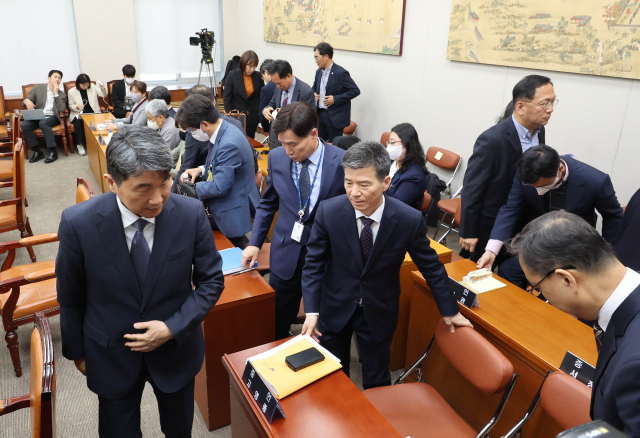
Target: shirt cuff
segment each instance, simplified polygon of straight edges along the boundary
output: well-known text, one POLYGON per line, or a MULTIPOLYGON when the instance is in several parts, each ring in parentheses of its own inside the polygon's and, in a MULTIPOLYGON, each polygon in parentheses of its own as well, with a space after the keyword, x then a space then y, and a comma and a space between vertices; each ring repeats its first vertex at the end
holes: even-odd
POLYGON ((490 251, 497 255, 500 251, 502 247, 503 243, 504 242, 494 239, 490 239, 487 244, 485 250, 490 251))
POLYGON ((307 316, 311 315, 312 316, 319 316, 319 313, 306 313, 307 316))
POLYGON ((199 166, 199 167, 201 171, 201 176, 202 174, 204 178, 205 174, 205 166, 203 165, 201 166, 199 166))

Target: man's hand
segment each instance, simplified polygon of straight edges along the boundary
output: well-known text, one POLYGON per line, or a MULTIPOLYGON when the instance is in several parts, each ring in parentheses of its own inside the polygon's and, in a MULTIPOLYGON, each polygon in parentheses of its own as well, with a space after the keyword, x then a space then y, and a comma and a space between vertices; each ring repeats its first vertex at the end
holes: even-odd
POLYGON ((132 351, 149 352, 154 350, 162 345, 169 340, 173 338, 173 335, 164 322, 160 321, 149 321, 147 322, 139 322, 134 324, 134 329, 145 330, 147 331, 142 334, 128 334, 124 335, 125 338, 134 341, 125 343, 125 346, 130 347, 132 351))
POLYGON ((80 110, 84 107, 83 106, 82 104, 76 104, 76 109, 80 110))
POLYGON ((242 253, 242 257, 241 262, 243 267, 249 268, 253 267, 257 260, 259 253, 260 249, 255 246, 247 246, 242 253))
POLYGON ((31 110, 35 109, 35 104, 34 106, 33 102, 28 99, 25 99, 24 103, 27 109, 30 110, 31 110))
POLYGON ((459 311, 456 315, 449 317, 443 317, 446 324, 449 326, 451 333, 455 333, 455 326, 468 327, 473 328, 473 326, 468 319, 463 316, 459 311))
POLYGON ((327 108, 334 104, 334 100, 333 96, 326 96, 324 100, 324 103, 327 108))
POLYGON ((74 363, 77 369, 85 376, 86 376, 86 368, 85 359, 84 358, 80 359, 74 360, 74 363))
POLYGON ((265 118, 269 121, 273 121, 273 116, 272 118, 271 114, 274 109, 272 107, 268 107, 263 110, 263 114, 265 118))
POLYGON ((478 260, 477 264, 477 268, 479 269, 484 268, 491 269, 496 258, 496 253, 495 255, 492 251, 486 250, 480 259, 478 260))
POLYGON ((470 252, 473 253, 478 242, 478 238, 463 238, 461 237, 459 241, 460 246, 464 249, 470 252))
POLYGON ((190 179, 191 183, 195 183, 196 178, 201 174, 202 170, 198 166, 198 168, 187 169, 182 175, 182 181, 185 182, 185 178, 190 179))
POLYGON ((115 130, 117 129, 117 125, 115 124, 108 124, 106 125, 105 126, 105 130, 115 130))
POLYGON ((319 101, 320 95, 316 93, 314 93, 315 99, 316 104, 319 101))
POLYGON ((303 325, 301 335, 308 335, 312 337, 315 341, 319 343, 319 339, 322 335, 317 329, 317 323, 319 316, 317 315, 307 315, 303 325))
POLYGON ((59 84, 55 83, 53 85, 53 90, 52 90, 55 96, 57 96, 59 91, 59 84))

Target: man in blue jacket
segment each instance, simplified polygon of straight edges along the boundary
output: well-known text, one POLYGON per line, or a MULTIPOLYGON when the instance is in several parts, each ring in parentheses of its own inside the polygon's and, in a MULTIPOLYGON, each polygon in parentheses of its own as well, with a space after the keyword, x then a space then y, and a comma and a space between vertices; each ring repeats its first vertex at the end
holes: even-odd
POLYGON ((212 100, 200 95, 191 95, 183 102, 177 115, 181 128, 190 130, 195 140, 202 141, 209 139, 210 145, 205 165, 187 170, 179 177, 193 181, 202 174, 203 181, 196 183, 195 188, 197 196, 206 205, 218 228, 235 246, 244 249, 246 242, 245 234, 251 230, 252 213, 259 203, 260 195, 255 180, 255 171, 252 147, 243 133, 220 118, 218 111, 212 100))
POLYGON ((360 91, 347 70, 333 62, 333 49, 327 42, 323 42, 314 47, 314 57, 318 67, 312 88, 314 92, 319 116, 319 136, 327 142, 333 143, 334 138, 342 135, 344 128, 350 125, 351 100, 360 95, 360 91))

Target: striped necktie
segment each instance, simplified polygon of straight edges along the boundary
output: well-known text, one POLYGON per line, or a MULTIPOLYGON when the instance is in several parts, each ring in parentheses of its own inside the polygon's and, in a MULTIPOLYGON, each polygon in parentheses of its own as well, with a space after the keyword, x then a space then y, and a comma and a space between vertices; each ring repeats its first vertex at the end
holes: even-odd
POLYGON ((595 322, 593 327, 596 344, 598 352, 600 351, 602 344, 604 334, 604 330, 599 326, 598 322, 595 322))

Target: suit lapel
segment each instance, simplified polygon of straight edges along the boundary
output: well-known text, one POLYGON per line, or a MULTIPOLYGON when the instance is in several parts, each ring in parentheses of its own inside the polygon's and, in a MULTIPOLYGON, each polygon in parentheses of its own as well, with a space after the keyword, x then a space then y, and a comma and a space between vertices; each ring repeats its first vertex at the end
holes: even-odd
POLYGON ((333 63, 331 70, 327 79, 327 82, 325 86, 325 95, 331 95, 328 90, 329 90, 329 86, 332 84, 333 80, 334 73, 336 65, 337 64, 333 63))
POLYGON ((101 218, 96 224, 105 246, 109 252, 113 261, 132 295, 139 304, 141 302, 142 296, 130 256, 124 232, 122 217, 117 204, 115 194, 110 193, 105 195, 109 197, 106 206, 103 210, 98 212, 101 218))
POLYGON ((519 138, 517 130, 513 121, 510 117, 508 120, 507 129, 508 137, 511 144, 520 156, 522 153, 522 145, 519 138))
POLYGON ((361 270, 364 269, 363 259, 360 244, 354 209, 347 197, 345 201, 343 212, 340 214, 340 218, 347 241, 353 253, 353 255, 361 270))
MULTIPOLYGON (((282 158, 278 163, 272 163, 272 167, 278 166, 282 173, 285 185, 296 203, 300 203, 299 202, 298 192, 294 180, 292 176, 292 170, 293 162, 286 153, 283 153, 282 158)), ((300 171, 301 166, 298 166, 298 171, 300 171)))
POLYGON ((363 273, 366 272, 379 256, 382 250, 391 236, 398 222, 394 219, 395 211, 389 201, 385 202, 385 206, 382 217, 373 247, 363 273))
MULTIPOLYGON (((243 91, 241 91, 244 96, 245 99, 248 99, 246 92, 246 89, 244 85, 244 76, 241 71, 239 77, 236 77, 236 87, 237 87, 242 90, 243 91)), ((253 82, 253 77, 252 80, 253 82)))
POLYGON ((571 212, 577 211, 582 197, 585 191, 581 187, 583 183, 583 179, 579 172, 579 170, 574 161, 567 157, 561 157, 567 165, 569 173, 567 181, 567 185, 564 210, 571 212))
POLYGON ((177 231, 176 224, 176 215, 173 211, 174 205, 171 197, 169 197, 160 214, 156 219, 153 246, 150 258, 147 277, 143 292, 141 309, 144 309, 157 282, 170 247, 173 235, 177 231))

